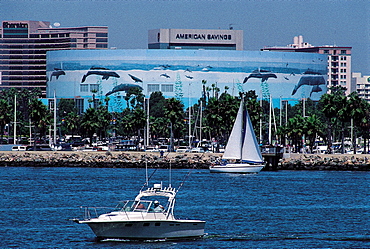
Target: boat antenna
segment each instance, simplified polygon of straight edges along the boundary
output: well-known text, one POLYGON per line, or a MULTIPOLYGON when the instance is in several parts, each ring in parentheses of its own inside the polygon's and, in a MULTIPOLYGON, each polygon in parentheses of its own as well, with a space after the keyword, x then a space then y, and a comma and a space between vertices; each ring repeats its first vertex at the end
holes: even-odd
POLYGON ((169 170, 169 188, 171 188, 171 187, 172 183, 171 185, 172 173, 172 164, 170 159, 169 170))
POLYGON ((144 188, 146 186, 148 186, 149 181, 152 177, 156 171, 158 169, 155 169, 149 177, 150 178, 147 177, 145 182, 142 187, 141 186, 140 193, 144 188))
POLYGON ((148 185, 148 166, 147 159, 147 155, 145 152, 145 160, 146 174, 146 185, 148 185))

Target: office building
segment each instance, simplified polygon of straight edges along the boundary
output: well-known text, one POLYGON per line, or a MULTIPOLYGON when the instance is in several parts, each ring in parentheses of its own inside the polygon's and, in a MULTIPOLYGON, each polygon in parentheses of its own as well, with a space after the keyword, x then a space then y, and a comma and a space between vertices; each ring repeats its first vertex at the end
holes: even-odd
MULTIPOLYGON (((0 30, 0 89, 9 88, 40 88, 45 95, 47 82, 46 71, 46 52, 53 50, 80 49, 106 49, 108 46, 108 28, 103 26, 91 26, 81 27, 61 28, 57 22, 53 28, 49 22, 41 21, 3 21, 0 30)), ((61 65, 61 71, 64 65, 61 65)))
POLYGON ((155 29, 148 31, 148 49, 194 49, 217 50, 243 50, 243 30, 235 30, 231 29, 227 30, 215 29, 155 29))
POLYGON ((363 98, 364 99, 369 102, 370 102, 370 75, 364 76, 361 75, 363 74, 355 72, 357 73, 352 73, 352 82, 354 86, 355 87, 356 87, 359 97, 363 98))
POLYGON ((296 52, 315 53, 327 55, 327 64, 328 70, 327 85, 329 89, 332 86, 341 86, 347 88, 346 94, 356 91, 351 82, 351 53, 352 47, 342 47, 334 45, 314 46, 308 43, 303 41, 303 36, 295 36, 292 44, 290 44, 284 47, 264 47, 261 51, 268 51, 291 52, 296 52))

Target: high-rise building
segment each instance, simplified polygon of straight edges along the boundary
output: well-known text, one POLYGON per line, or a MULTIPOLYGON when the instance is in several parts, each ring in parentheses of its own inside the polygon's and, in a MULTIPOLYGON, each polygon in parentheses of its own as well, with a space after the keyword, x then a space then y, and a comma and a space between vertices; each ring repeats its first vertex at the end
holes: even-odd
POLYGON ((352 74, 352 82, 354 86, 356 86, 357 91, 359 96, 369 102, 370 102, 370 75, 365 76, 367 75, 362 76, 361 73, 357 73, 357 72, 352 74))
POLYGON ((148 31, 148 49, 194 49, 217 50, 243 50, 243 31, 230 29, 226 30, 216 29, 156 29, 148 31))
POLYGON ((40 88, 45 94, 47 81, 46 72, 46 52, 53 50, 80 49, 104 49, 108 48, 108 27, 102 26, 95 26, 60 28, 57 22, 53 28, 49 22, 41 21, 3 21, 0 30, 0 89, 15 87, 16 88, 40 88))
POLYGON ((335 86, 342 86, 346 88, 346 95, 356 90, 355 86, 352 85, 351 80, 351 51, 352 47, 342 47, 334 45, 314 46, 306 42, 303 42, 303 36, 295 36, 292 44, 290 44, 284 47, 264 47, 261 51, 269 51, 292 52, 300 52, 313 53, 326 54, 328 59, 328 77, 327 84, 328 88, 335 86))

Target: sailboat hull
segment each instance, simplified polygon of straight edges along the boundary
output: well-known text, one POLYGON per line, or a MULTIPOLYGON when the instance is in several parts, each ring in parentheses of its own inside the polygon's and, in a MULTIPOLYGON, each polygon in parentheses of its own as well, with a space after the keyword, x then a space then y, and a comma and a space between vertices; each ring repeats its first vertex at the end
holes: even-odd
POLYGON ((252 164, 244 163, 241 163, 237 164, 233 164, 219 165, 211 166, 210 168, 210 172, 213 173, 237 173, 244 174, 253 173, 257 173, 261 171, 264 166, 263 164, 252 164))

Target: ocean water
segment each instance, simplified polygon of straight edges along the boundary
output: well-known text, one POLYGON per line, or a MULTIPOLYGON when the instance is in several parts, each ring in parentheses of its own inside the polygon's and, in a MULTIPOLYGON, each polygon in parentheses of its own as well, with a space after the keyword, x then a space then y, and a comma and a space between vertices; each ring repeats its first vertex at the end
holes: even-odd
MULTIPOLYGON (((370 172, 292 171, 262 172, 256 175, 211 174, 206 170, 173 170, 157 169, 150 180, 150 184, 162 182, 166 186, 169 182, 177 188, 184 180, 184 184, 178 193, 175 214, 179 218, 200 219, 206 221, 205 237, 199 240, 134 242, 126 241, 96 241, 94 235, 88 226, 74 223, 70 219, 83 218, 79 206, 114 206, 120 200, 133 199, 145 181, 145 169, 58 168, 18 168, 6 167, 0 169, 0 229, 0 248, 228 248, 370 248, 370 172)), ((149 176, 155 170, 149 169, 149 176)))

